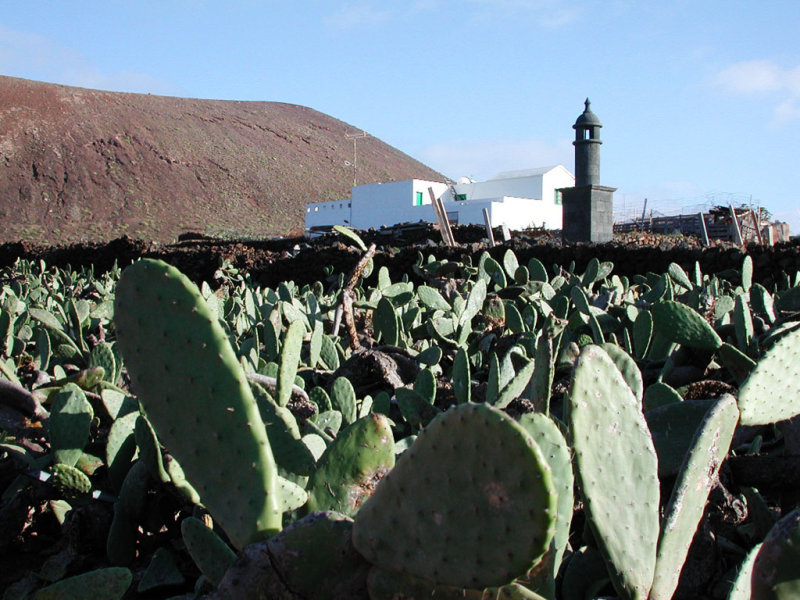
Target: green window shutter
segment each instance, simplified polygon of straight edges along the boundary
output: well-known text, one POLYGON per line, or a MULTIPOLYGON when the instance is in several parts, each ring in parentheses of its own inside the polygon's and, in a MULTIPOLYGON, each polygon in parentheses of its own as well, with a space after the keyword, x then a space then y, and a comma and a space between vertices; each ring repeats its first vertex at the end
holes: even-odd
POLYGON ((423 202, 423 193, 419 191, 417 192, 416 192, 414 205, 417 206, 422 206, 423 202))

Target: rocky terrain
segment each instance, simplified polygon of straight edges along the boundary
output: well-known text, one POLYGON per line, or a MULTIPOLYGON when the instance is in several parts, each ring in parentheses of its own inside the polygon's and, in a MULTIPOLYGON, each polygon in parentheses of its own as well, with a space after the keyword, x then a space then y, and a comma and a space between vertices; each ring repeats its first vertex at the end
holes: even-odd
MULTIPOLYGON (((77 242, 100 242, 126 236, 158 242, 174 242, 181 233, 191 232, 227 238, 266 238, 302 233, 305 202, 348 198, 353 181, 353 142, 345 136, 360 129, 307 107, 271 102, 216 101, 97 91, 0 76, 0 242, 25 242, 51 246, 77 242)), ((358 141, 358 184, 416 178, 443 180, 443 176, 371 135, 358 141)))

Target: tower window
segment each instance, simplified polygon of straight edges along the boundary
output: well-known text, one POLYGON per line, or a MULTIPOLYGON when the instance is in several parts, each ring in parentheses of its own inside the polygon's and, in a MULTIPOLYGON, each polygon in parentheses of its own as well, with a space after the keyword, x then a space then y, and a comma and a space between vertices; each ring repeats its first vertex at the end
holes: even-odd
POLYGON ((555 204, 558 205, 562 205, 562 194, 561 190, 554 190, 554 196, 555 204))

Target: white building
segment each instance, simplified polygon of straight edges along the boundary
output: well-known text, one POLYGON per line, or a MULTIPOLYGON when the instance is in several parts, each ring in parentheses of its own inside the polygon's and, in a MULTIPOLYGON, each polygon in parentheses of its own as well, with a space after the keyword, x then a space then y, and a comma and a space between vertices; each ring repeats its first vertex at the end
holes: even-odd
POLYGON ((463 177, 454 185, 416 179, 397 182, 353 186, 351 199, 347 200, 312 203, 306 205, 305 224, 306 230, 340 224, 359 229, 378 228, 406 222, 436 221, 428 189, 432 188, 435 196, 442 198, 451 223, 470 224, 484 224, 483 209, 487 209, 493 226, 505 225, 513 230, 544 226, 550 229, 561 229, 562 211, 559 188, 574 187, 574 177, 564 166, 557 166, 501 173, 486 181, 476 182, 463 177))

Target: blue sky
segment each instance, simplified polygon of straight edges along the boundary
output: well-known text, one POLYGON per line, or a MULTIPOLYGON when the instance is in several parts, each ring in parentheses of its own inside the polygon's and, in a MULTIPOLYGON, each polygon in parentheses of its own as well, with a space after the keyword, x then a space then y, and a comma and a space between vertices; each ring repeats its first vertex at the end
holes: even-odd
POLYGON ((352 1, 150 0, 5 0, 0 11, 0 74, 91 88, 203 98, 289 102, 314 108, 362 129, 453 178, 466 174, 482 180, 498 172, 561 163, 573 170, 572 126, 588 95, 603 125, 601 183, 619 188, 615 196, 617 211, 639 212, 646 196, 649 208, 667 212, 704 203, 761 203, 800 234, 800 11, 798 0, 664 0, 356 0, 352 1))

